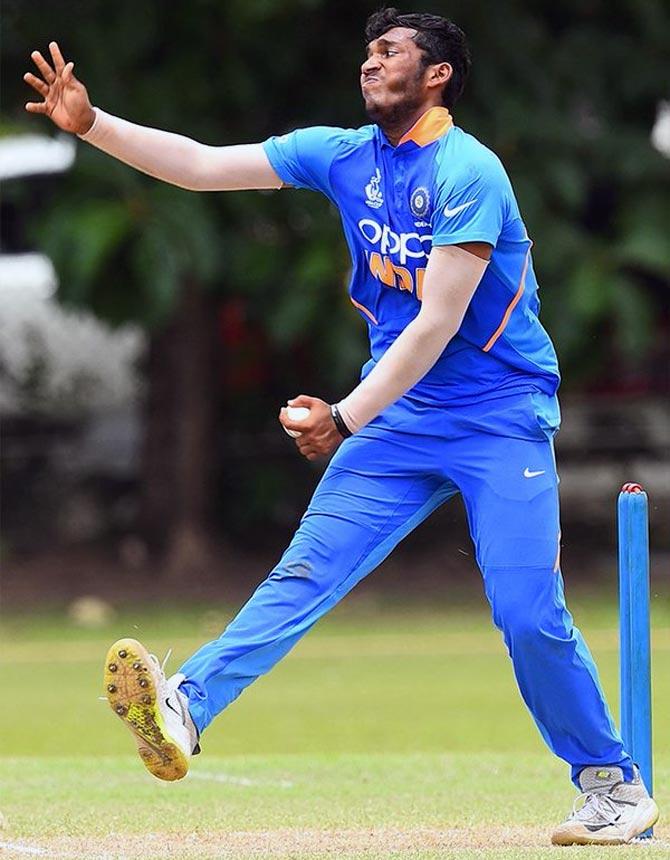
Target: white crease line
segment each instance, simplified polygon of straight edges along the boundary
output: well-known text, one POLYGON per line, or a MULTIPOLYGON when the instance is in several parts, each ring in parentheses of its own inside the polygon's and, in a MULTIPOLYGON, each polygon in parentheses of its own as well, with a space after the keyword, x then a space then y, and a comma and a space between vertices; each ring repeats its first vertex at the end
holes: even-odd
POLYGON ((6 842, 0 842, 0 850, 7 849, 23 854, 49 856, 55 856, 49 854, 40 848, 20 845, 21 844, 6 842))
POLYGON ((243 786, 248 787, 276 787, 285 789, 294 788, 294 783, 288 780, 255 780, 243 777, 238 777, 220 773, 209 773, 198 771, 192 771, 188 774, 189 778, 243 786))
MULTIPOLYGON (((54 853, 35 846, 30 846, 7 842, 0 842, 0 852, 6 849, 21 854, 53 858, 62 858, 62 860, 72 860, 76 855, 72 854, 54 853)), ((110 860, 110 854, 100 855, 96 854, 87 856, 86 860, 110 860)), ((114 857, 122 859, 125 855, 117 854, 114 857)))

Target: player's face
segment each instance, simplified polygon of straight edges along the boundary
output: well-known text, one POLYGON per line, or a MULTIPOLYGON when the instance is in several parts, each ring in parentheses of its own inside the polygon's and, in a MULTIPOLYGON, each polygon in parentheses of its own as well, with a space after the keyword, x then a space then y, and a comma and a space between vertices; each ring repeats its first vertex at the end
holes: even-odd
POLYGON ((425 71, 421 61, 422 53, 413 40, 417 32, 409 28, 397 27, 386 32, 379 38, 369 43, 367 47, 367 58, 361 66, 360 84, 367 114, 376 122, 393 121, 416 110, 426 100, 425 71))

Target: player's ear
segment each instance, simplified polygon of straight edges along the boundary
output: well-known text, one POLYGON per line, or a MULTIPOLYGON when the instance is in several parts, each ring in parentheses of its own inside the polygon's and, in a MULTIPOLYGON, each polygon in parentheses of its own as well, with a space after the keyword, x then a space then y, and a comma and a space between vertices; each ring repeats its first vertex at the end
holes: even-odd
POLYGON ((453 73, 453 67, 447 62, 431 65, 428 80, 429 86, 440 87, 444 87, 452 77, 453 73))

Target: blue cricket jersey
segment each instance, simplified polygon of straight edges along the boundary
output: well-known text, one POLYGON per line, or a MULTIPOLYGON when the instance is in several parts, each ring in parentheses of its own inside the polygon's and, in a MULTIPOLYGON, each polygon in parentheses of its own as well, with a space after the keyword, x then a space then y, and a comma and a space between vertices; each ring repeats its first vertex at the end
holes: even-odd
POLYGON ((454 124, 447 108, 433 106, 393 147, 377 124, 354 129, 311 127, 267 140, 263 147, 274 169, 286 185, 320 191, 338 207, 352 259, 350 298, 368 324, 372 359, 364 369, 364 376, 419 311, 427 259, 432 247, 468 242, 486 242, 493 246, 490 263, 472 299, 459 330, 432 368, 409 394, 424 402, 447 405, 465 404, 509 394, 539 391, 552 396, 560 381, 555 350, 538 318, 539 304, 528 236, 508 177, 496 154, 454 124))

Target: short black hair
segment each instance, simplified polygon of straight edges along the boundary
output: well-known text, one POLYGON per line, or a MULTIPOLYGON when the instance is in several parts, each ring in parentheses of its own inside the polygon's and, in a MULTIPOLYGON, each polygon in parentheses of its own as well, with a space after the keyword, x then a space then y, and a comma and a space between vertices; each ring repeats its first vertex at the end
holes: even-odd
POLYGON ((403 14, 393 7, 388 7, 371 14, 366 23, 365 34, 366 45, 380 37, 389 30, 395 27, 411 28, 417 31, 414 41, 423 53, 422 61, 424 69, 430 65, 447 62, 452 66, 453 74, 442 93, 443 104, 448 108, 452 108, 462 93, 470 70, 471 62, 470 51, 465 34, 459 27, 447 18, 426 13, 403 14))

